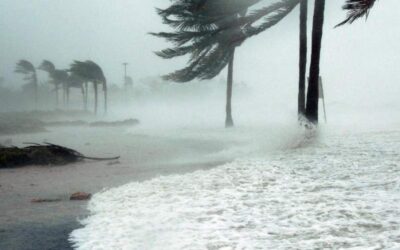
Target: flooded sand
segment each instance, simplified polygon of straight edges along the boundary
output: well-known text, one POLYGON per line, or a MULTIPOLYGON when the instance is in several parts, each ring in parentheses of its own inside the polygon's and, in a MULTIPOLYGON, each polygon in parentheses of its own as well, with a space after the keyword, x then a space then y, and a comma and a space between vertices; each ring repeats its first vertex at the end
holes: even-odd
POLYGON ((72 148, 88 156, 95 156, 106 157, 120 155, 121 159, 117 161, 106 161, 102 162, 90 161, 58 167, 40 167, 36 166, 14 169, 0 169, 0 217, 0 249, 71 249, 68 239, 69 233, 79 226, 78 219, 86 216, 86 202, 76 202, 68 201, 70 194, 77 192, 88 192, 93 193, 134 181, 142 181, 162 175, 191 172, 200 169, 207 169, 230 160, 228 156, 215 157, 215 153, 225 149, 229 142, 199 135, 183 134, 180 130, 172 136, 167 136, 161 131, 151 131, 136 129, 132 132, 128 129, 90 128, 52 128, 49 132, 11 136, 1 136, 0 141, 11 140, 14 145, 22 147, 24 142, 49 142, 72 148), (39 198, 60 199, 62 202, 34 204, 30 200, 39 198))
POLYGON ((83 221, 83 226, 70 235, 78 250, 103 249, 183 249, 187 250, 208 249, 365 249, 400 249, 400 243, 400 179, 398 175, 400 168, 400 130, 359 132, 336 132, 322 135, 296 147, 290 147, 268 153, 261 157, 245 157, 212 169, 179 175, 164 176, 140 183, 135 182, 96 194, 89 204, 90 216, 83 221))

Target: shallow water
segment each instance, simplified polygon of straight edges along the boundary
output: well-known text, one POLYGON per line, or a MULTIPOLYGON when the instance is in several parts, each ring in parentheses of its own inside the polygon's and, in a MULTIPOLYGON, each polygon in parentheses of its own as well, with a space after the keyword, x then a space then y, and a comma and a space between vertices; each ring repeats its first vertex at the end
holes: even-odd
POLYGON ((71 239, 77 249, 324 249, 400 249, 400 154, 400 131, 385 131, 372 131, 323 133, 316 139, 293 140, 291 144, 257 155, 245 157, 213 169, 186 174, 161 177, 140 183, 136 182, 96 194, 89 204, 90 215, 83 223, 83 228, 73 231, 71 239))

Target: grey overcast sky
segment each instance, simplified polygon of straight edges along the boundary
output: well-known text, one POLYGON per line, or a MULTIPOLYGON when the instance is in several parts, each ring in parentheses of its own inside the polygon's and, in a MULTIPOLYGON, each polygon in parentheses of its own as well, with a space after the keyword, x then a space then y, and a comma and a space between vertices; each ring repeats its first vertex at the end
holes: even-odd
MULTIPOLYGON (((165 61, 156 57, 152 52, 168 46, 165 42, 146 33, 153 31, 167 30, 155 13, 155 7, 164 7, 171 3, 167 0, 0 0, 0 26, 2 37, 0 41, 0 74, 12 83, 17 82, 18 77, 12 72, 16 61, 24 57, 37 65, 44 59, 52 60, 58 68, 67 68, 73 59, 83 60, 90 59, 96 61, 103 67, 110 82, 120 84, 122 80, 122 62, 126 61, 131 63, 129 70, 134 79, 138 79, 149 76, 157 76, 184 66, 184 60, 165 61)), ((335 100, 358 93, 361 102, 373 96, 399 96, 400 34, 399 0, 384 0, 378 1, 367 22, 361 20, 353 25, 334 29, 334 25, 343 19, 345 14, 340 8, 344 0, 327 0, 326 21, 323 45, 321 69, 328 89, 335 100)), ((287 95, 296 95, 298 50, 298 8, 285 21, 259 36, 248 41, 237 50, 235 79, 256 87, 263 87, 263 92, 275 87, 287 86, 287 95)), ((311 22, 312 13, 308 16, 311 22)))

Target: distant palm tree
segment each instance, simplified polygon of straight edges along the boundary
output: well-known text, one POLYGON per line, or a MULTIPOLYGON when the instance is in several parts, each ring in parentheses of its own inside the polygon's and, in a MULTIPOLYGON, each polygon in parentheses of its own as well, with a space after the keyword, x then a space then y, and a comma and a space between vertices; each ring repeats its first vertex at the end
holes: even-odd
POLYGON ((37 109, 38 103, 38 80, 36 70, 33 64, 30 62, 26 60, 21 60, 17 63, 15 71, 17 73, 23 74, 26 77, 23 79, 28 81, 28 84, 32 85, 34 89, 34 95, 35 105, 37 109))
POLYGON ((67 71, 65 70, 57 70, 53 63, 47 60, 44 60, 38 69, 42 70, 48 73, 52 83, 53 85, 54 83, 56 95, 57 105, 59 104, 58 95, 58 90, 61 88, 63 91, 63 99, 64 105, 66 102, 67 88, 68 80, 69 76, 67 71))
POLYGON ((94 90, 95 100, 94 112, 97 114, 98 100, 98 84, 101 84, 103 86, 104 96, 104 112, 107 113, 107 81, 102 70, 100 66, 92 61, 86 61, 84 62, 80 61, 76 61, 71 64, 70 70, 71 74, 78 76, 85 82, 92 82, 94 90))

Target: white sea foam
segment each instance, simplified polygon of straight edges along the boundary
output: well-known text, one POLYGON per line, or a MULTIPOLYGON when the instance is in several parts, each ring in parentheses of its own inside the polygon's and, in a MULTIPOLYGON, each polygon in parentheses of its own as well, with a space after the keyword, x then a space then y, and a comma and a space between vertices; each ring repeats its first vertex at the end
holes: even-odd
POLYGON ((83 227, 71 233, 71 240, 77 249, 222 249, 400 249, 400 132, 388 132, 382 133, 364 132, 345 136, 331 135, 319 141, 273 153, 262 158, 237 160, 232 163, 206 171, 198 171, 190 174, 161 177, 141 183, 133 183, 96 194, 88 206, 92 214, 83 221, 83 227))

